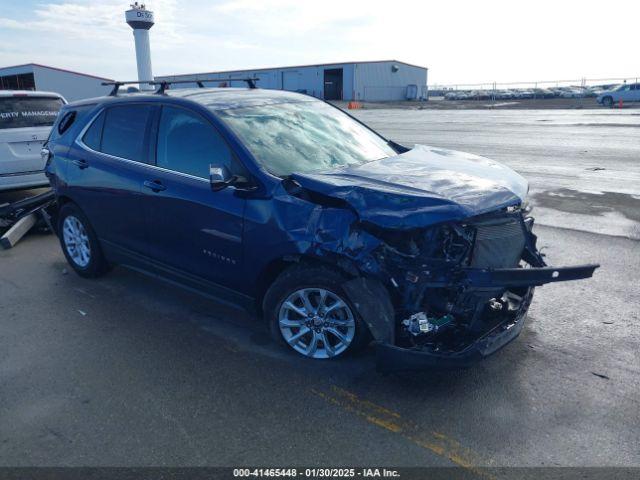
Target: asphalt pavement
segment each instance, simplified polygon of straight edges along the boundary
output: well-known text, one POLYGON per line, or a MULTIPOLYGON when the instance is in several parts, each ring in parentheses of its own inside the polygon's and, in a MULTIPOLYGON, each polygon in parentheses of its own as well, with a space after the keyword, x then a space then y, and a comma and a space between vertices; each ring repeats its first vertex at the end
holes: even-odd
POLYGON ((558 266, 594 262, 603 264, 591 280, 550 285, 538 289, 522 336, 497 354, 471 369, 451 372, 387 375, 376 374, 372 350, 338 361, 309 362, 271 342, 262 323, 244 313, 121 268, 98 280, 82 280, 67 266, 56 239, 52 235, 30 234, 12 250, 0 251, 0 466, 198 466, 349 466, 460 466, 474 477, 479 466, 640 466, 640 314, 638 216, 640 165, 640 116, 593 116, 587 112, 440 112, 375 110, 356 114, 396 140, 464 150, 502 160, 530 178, 538 222, 537 231, 550 263, 558 266), (577 217, 586 220, 577 226, 563 219, 577 217))

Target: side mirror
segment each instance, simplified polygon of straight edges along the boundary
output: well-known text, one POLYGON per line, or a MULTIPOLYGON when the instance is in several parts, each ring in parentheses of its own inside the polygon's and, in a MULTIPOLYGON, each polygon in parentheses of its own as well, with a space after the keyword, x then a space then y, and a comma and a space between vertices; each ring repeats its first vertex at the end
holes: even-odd
POLYGON ((228 168, 224 165, 210 164, 209 169, 210 184, 213 191, 218 191, 223 189, 234 183, 236 177, 232 175, 228 168))

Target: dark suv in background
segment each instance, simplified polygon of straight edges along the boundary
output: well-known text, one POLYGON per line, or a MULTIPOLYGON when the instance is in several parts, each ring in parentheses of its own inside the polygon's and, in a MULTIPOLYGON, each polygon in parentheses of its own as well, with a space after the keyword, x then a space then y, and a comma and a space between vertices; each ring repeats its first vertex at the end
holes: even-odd
POLYGON ((536 246, 532 220, 524 206, 529 184, 506 166, 475 155, 422 146, 409 149, 387 140, 334 106, 302 94, 256 89, 179 89, 163 91, 156 94, 117 95, 74 103, 62 109, 43 155, 47 158, 47 173, 57 198, 55 221, 63 252, 77 274, 96 278, 117 263, 255 310, 267 320, 274 337, 302 355, 316 359, 334 358, 376 340, 380 369, 466 365, 499 349, 519 334, 536 285, 590 277, 597 265, 563 268, 548 268, 536 246))

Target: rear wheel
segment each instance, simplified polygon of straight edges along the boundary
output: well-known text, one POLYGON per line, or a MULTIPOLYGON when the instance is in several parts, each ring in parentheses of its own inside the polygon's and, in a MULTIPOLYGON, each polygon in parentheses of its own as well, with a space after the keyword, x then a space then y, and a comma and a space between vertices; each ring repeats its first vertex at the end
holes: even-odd
POLYGON ((613 105, 613 98, 609 96, 603 98, 603 106, 611 108, 613 105))
POLYGON ((60 209, 58 220, 58 229, 61 246, 66 259, 73 269, 81 276, 91 278, 101 276, 109 270, 109 266, 104 257, 97 238, 87 218, 75 204, 67 203, 60 209))
POLYGON ((264 302, 264 311, 267 316, 272 334, 274 338, 305 357, 316 359, 327 359, 336 358, 365 346, 370 338, 367 329, 358 317, 357 312, 340 286, 346 279, 339 273, 327 267, 297 265, 284 271, 276 280, 267 292, 264 302))

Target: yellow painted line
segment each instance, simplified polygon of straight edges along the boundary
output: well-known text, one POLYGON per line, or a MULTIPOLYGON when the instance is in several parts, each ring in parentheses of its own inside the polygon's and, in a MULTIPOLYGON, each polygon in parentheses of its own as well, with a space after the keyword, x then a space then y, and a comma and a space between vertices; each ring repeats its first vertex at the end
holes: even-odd
POLYGON ((348 398, 352 402, 358 403, 366 407, 379 412, 380 413, 398 418, 400 418, 399 414, 383 407, 374 404, 368 401, 361 399, 355 394, 354 394, 336 386, 332 386, 331 388, 334 393, 341 396, 348 398))
POLYGON ((402 432, 402 427, 396 424, 373 416, 367 416, 366 419, 370 422, 395 433, 402 432))
POLYGON ((492 475, 476 466, 484 463, 479 455, 443 433, 423 428, 408 420, 404 420, 400 414, 361 398, 358 395, 336 386, 331 386, 329 392, 325 392, 312 388, 311 392, 328 402, 361 417, 370 423, 398 435, 411 442, 439 456, 447 459, 454 464, 471 472, 479 477, 490 479, 495 479, 492 475))

